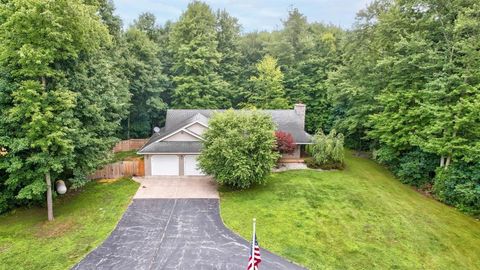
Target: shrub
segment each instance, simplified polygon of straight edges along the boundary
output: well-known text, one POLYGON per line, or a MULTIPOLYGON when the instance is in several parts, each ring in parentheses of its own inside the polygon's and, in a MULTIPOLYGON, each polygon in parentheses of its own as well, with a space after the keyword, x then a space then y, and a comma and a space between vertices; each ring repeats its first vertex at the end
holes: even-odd
POLYGON ((279 153, 284 154, 290 154, 294 152, 296 146, 292 135, 289 133, 281 131, 277 131, 275 132, 276 142, 276 149, 279 153))
POLYGON ((209 122, 209 128, 204 134, 204 148, 199 158, 199 166, 204 172, 213 176, 218 183, 238 188, 247 188, 254 184, 263 183, 278 159, 279 155, 274 149, 276 140, 274 134, 275 126, 270 116, 259 112, 247 112, 243 111, 237 112, 230 110, 225 112, 215 114, 209 122))
POLYGON ((401 182, 420 188, 430 187, 433 183, 433 178, 435 174, 435 170, 438 165, 438 158, 436 155, 422 151, 418 148, 414 148, 408 151, 398 152, 391 148, 383 146, 376 150, 374 154, 375 160, 382 164, 386 165, 399 178, 401 182))
POLYGON ((480 216, 480 163, 466 163, 458 161, 450 165, 447 169, 443 168, 438 168, 434 184, 434 192, 438 199, 445 203, 456 207, 465 212, 478 216, 480 216))
POLYGON ((320 164, 316 162, 314 158, 310 157, 308 157, 304 159, 305 163, 306 164, 308 168, 315 169, 329 170, 333 170, 337 169, 340 170, 344 168, 344 164, 340 163, 334 163, 320 164))
POLYGON ((313 136, 312 145, 308 145, 307 150, 314 160, 319 166, 336 164, 337 167, 343 165, 344 159, 344 137, 341 133, 337 133, 334 129, 326 136, 321 129, 313 136))
POLYGON ((415 149, 402 155, 396 168, 394 172, 400 179, 404 183, 415 186, 416 187, 423 188, 431 186, 433 183, 433 178, 435 174, 435 170, 438 165, 438 160, 437 156, 429 153, 424 152, 419 149, 415 149))

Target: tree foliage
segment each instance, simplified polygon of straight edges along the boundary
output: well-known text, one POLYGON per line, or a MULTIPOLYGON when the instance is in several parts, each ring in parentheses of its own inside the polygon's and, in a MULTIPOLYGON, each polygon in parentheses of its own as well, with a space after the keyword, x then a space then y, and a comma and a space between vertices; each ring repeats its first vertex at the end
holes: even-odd
MULTIPOLYGON (((454 177, 458 171, 449 173, 449 167, 455 164, 455 171, 478 159, 480 151, 480 103, 479 42, 480 36, 479 27, 480 5, 475 1, 466 0, 448 1, 410 0, 406 1, 375 1, 360 13, 354 30, 346 38, 342 63, 328 78, 329 92, 334 108, 335 127, 346 134, 348 145, 360 149, 374 149, 378 160, 388 165, 402 181, 417 186, 436 186, 435 193, 441 198, 448 187, 444 185, 437 185, 438 181, 455 185, 454 177), (442 172, 437 167, 442 167, 442 172)), ((443 198, 445 202, 454 203, 443 198)))
MULTIPOLYGON (((6 154, 0 160, 0 170, 3 170, 1 187, 2 193, 0 205, 8 207, 40 200, 48 189, 50 179, 67 178, 75 185, 83 183, 87 174, 105 159, 114 142, 112 136, 117 132, 119 119, 123 116, 117 109, 127 102, 122 100, 121 87, 117 90, 112 88, 119 78, 112 74, 107 82, 101 80, 109 66, 98 66, 109 57, 102 58, 103 46, 109 46, 111 39, 107 28, 97 14, 97 5, 87 5, 80 1, 39 1, 17 0, 0 3, 0 70, 2 77, 0 100, 1 113, 0 122, 0 146, 6 150, 6 154), (96 95, 97 89, 112 90, 109 94, 96 95), (84 76, 88 76, 99 84, 90 84, 83 80, 84 76), (110 97, 117 95, 119 103, 110 97)), ((123 97, 129 97, 124 91, 123 97)))
POLYGON ((286 109, 288 106, 288 102, 285 96, 285 92, 283 82, 284 75, 277 65, 277 60, 267 54, 256 66, 257 68, 257 76, 250 77, 250 81, 252 85, 250 93, 248 96, 248 101, 246 106, 249 106, 264 109, 286 109))
MULTIPOLYGON (((307 106, 305 129, 311 133, 320 129, 328 132, 335 130, 345 135, 345 145, 356 150, 372 151, 375 159, 390 168, 403 182, 422 188, 432 189, 440 200, 469 211, 474 208, 475 200, 470 200, 478 186, 469 170, 480 157, 480 10, 480 4, 473 0, 376 0, 358 13, 356 22, 348 32, 336 26, 310 21, 297 8, 291 8, 277 30, 243 33, 238 20, 225 10, 214 11, 205 3, 193 0, 177 21, 158 22, 152 13, 141 14, 132 25, 123 28, 110 0, 56 1, 12 0, 0 2, 0 153, 0 207, 33 202, 42 198, 46 189, 43 179, 49 172, 53 180, 64 179, 72 186, 81 186, 89 173, 103 163, 117 138, 148 137, 153 127, 163 125, 166 108, 237 108, 286 109, 299 101, 307 106)), ((318 160, 330 162, 324 154, 335 147, 324 144, 316 153, 318 160)), ((338 137, 318 134, 314 138, 324 143, 338 137)), ((248 181, 236 186, 248 187, 248 181)))
POLYGON ((259 112, 235 112, 231 110, 222 113, 217 113, 209 120, 209 129, 203 134, 204 140, 204 148, 201 153, 199 159, 199 165, 205 173, 212 175, 220 184, 243 189, 256 184, 260 184, 264 183, 279 156, 278 152, 274 151, 276 141, 274 136, 275 126, 270 116, 259 112))
POLYGON ((173 106, 179 108, 226 108, 230 107, 230 102, 223 91, 229 87, 227 82, 223 80, 218 71, 222 55, 218 50, 218 43, 216 29, 216 17, 208 5, 202 2, 194 1, 188 5, 187 9, 181 16, 178 22, 175 23, 170 33, 169 49, 173 52, 172 78, 175 88, 173 95, 173 106))
POLYGON ((333 130, 327 135, 320 129, 312 138, 312 144, 307 147, 308 151, 313 158, 317 164, 321 165, 334 164, 343 164, 344 160, 344 135, 333 130))
POLYGON ((128 138, 132 137, 137 138, 141 138, 148 137, 154 127, 159 126, 162 121, 161 117, 166 109, 166 103, 162 100, 162 95, 165 90, 167 83, 167 78, 163 73, 161 61, 158 57, 159 49, 154 40, 155 31, 144 25, 137 25, 144 21, 139 21, 135 26, 127 30, 124 34, 125 47, 124 56, 125 61, 123 66, 126 78, 128 80, 129 90, 131 97, 129 115, 124 124, 124 137, 128 138))
POLYGON ((452 205, 464 211, 480 217, 480 165, 477 161, 470 163, 453 163, 447 171, 442 168, 439 168, 435 181, 434 190, 440 200, 450 205, 452 205))
POLYGON ((296 145, 293 137, 290 133, 281 131, 275 131, 276 143, 276 149, 279 153, 284 154, 291 154, 294 152, 296 145))

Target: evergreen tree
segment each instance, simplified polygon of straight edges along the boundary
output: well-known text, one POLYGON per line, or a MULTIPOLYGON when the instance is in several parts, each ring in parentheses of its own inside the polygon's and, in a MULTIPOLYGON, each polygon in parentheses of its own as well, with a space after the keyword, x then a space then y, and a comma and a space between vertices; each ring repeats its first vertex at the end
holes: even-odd
POLYGON ((175 90, 173 96, 172 106, 179 108, 227 108, 231 106, 228 96, 227 90, 229 87, 228 83, 224 81, 218 72, 222 55, 218 50, 218 44, 216 28, 216 20, 215 16, 208 5, 202 2, 194 1, 188 5, 187 9, 181 16, 178 22, 175 23, 170 33, 169 42, 169 48, 172 52, 173 59, 172 72, 175 90))
POLYGON ((277 60, 267 54, 257 65, 258 75, 251 78, 250 81, 252 85, 251 91, 248 97, 248 104, 245 106, 252 106, 263 109, 287 109, 289 106, 287 99, 285 97, 285 91, 283 85, 283 80, 284 76, 277 64, 277 60))

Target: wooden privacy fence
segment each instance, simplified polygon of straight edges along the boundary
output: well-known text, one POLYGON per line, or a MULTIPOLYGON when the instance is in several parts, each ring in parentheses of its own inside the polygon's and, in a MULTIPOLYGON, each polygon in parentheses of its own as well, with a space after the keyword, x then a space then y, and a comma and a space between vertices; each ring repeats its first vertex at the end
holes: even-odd
POLYGON ((144 167, 144 163, 143 159, 136 159, 134 160, 126 161, 122 161, 107 165, 90 176, 90 179, 110 179, 123 177, 140 176, 145 176, 144 167))
POLYGON ((113 152, 129 151, 133 150, 137 150, 141 148, 148 140, 149 139, 131 139, 129 140, 124 140, 117 143, 113 149, 113 152))

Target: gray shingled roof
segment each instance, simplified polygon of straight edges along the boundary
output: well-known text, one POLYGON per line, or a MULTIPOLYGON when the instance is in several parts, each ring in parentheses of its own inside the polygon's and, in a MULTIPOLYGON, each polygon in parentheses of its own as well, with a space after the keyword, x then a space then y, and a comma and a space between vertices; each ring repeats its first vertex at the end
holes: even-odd
MULTIPOLYGON (((185 110, 169 109, 167 112, 165 127, 160 130, 160 132, 153 134, 151 138, 139 152, 140 153, 154 153, 152 149, 157 147, 148 147, 155 141, 191 123, 197 122, 197 121, 207 125, 210 117, 216 112, 221 112, 225 110, 205 110, 191 109, 185 110)), ((311 135, 304 131, 303 127, 302 118, 293 110, 258 110, 272 116, 272 119, 276 125, 278 130, 291 133, 296 143, 301 144, 311 143, 311 135)), ((180 153, 184 151, 176 151, 180 153)), ((192 149, 192 151, 198 148, 192 149)), ((155 151, 157 154, 159 151, 155 151)))
POLYGON ((153 153, 199 153, 203 147, 202 142, 198 141, 160 141, 162 142, 153 143, 149 145, 144 146, 138 153, 142 154, 153 153))

